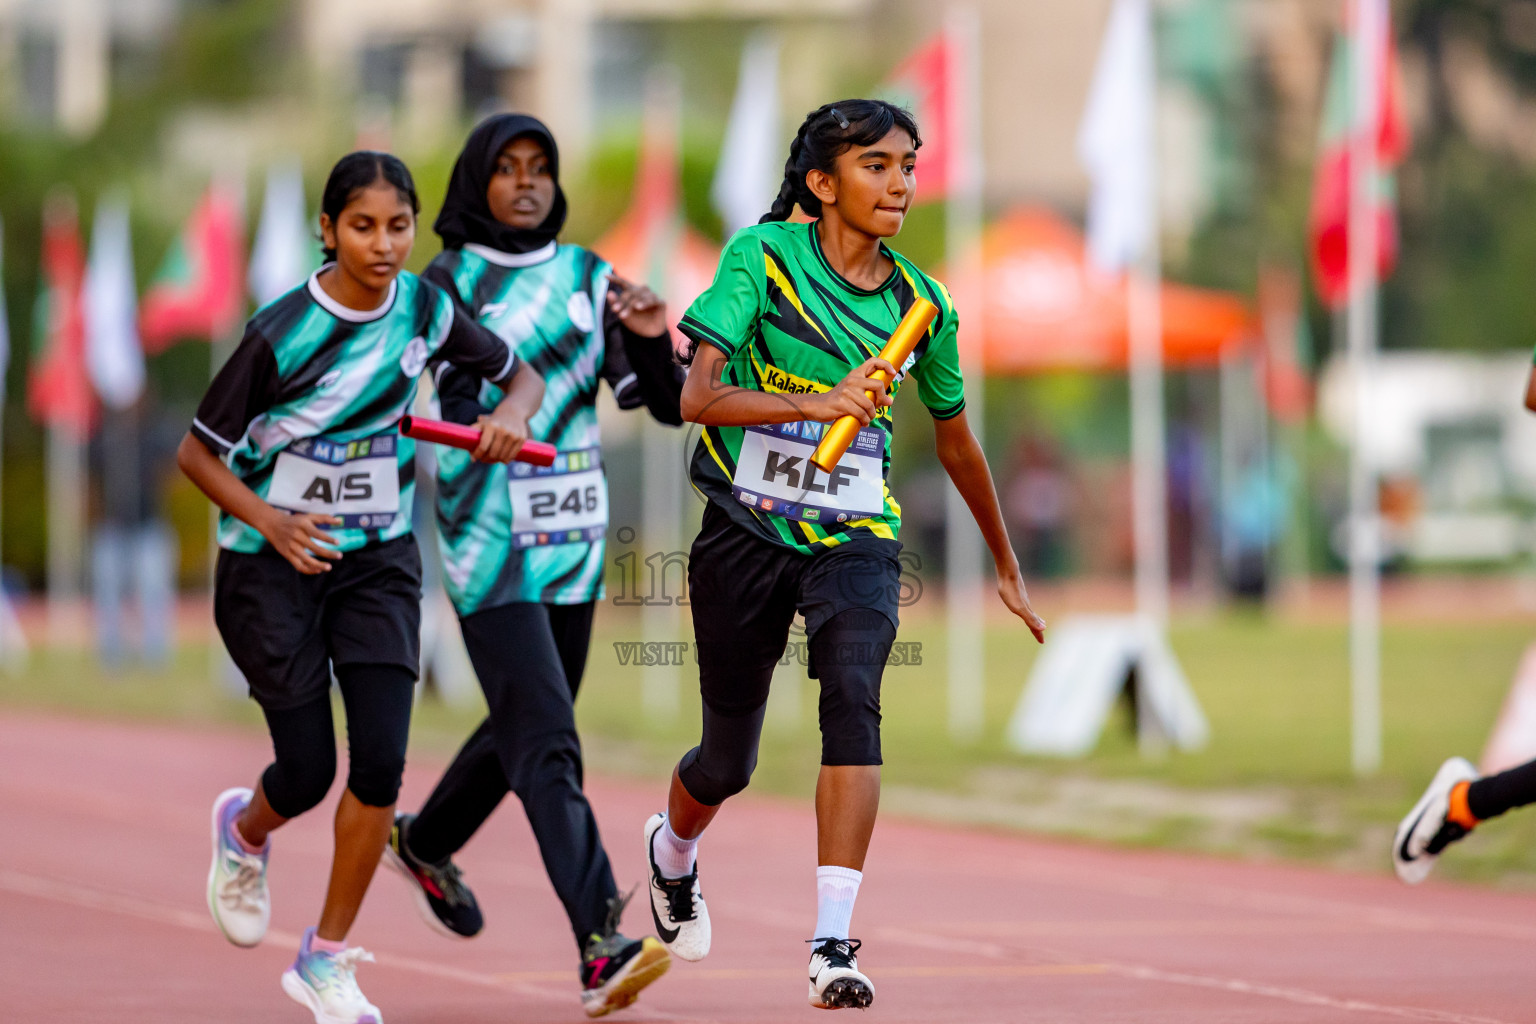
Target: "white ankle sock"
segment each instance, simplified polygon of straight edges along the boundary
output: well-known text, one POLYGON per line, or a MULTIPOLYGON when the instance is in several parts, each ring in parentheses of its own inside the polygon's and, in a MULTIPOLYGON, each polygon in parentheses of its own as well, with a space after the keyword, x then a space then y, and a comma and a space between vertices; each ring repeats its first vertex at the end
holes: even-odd
POLYGON ((663 878, 670 879, 682 878, 691 874, 694 868, 698 838, 687 840, 679 838, 672 830, 669 822, 664 822, 662 826, 654 832, 652 853, 657 867, 663 878))
POLYGON ((818 866, 817 871, 817 898, 818 912, 814 938, 848 939, 852 913, 862 878, 862 872, 850 868, 834 866, 818 866))

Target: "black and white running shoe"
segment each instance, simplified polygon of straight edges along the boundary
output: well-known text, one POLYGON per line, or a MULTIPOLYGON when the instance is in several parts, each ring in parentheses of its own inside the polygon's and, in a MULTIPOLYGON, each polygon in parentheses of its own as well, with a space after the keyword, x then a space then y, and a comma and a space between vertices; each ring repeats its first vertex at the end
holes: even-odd
POLYGON ((809 967, 809 1001, 811 1006, 824 1009, 867 1008, 873 1003, 874 987, 870 979, 858 970, 856 954, 862 944, 858 940, 826 938, 808 940, 817 944, 811 955, 809 967))
POLYGON ((632 1004, 643 989, 666 973, 670 966, 670 957, 662 944, 655 938, 630 939, 616 930, 630 895, 611 899, 609 913, 603 933, 590 935, 584 950, 580 968, 581 994, 584 1011, 590 1017, 599 1017, 632 1004))
POLYGON ((1416 805, 1400 823, 1396 832, 1392 851, 1394 868, 1399 878, 1407 884, 1418 884, 1428 877, 1439 855, 1448 845, 1465 837, 1470 830, 1447 817, 1452 789, 1459 783, 1478 779, 1476 768, 1464 758, 1454 757, 1445 761, 1416 805))
POLYGON ((654 835, 665 823, 666 815, 658 812, 648 820, 643 831, 649 868, 649 896, 657 935, 671 953, 686 961, 700 961, 710 952, 711 928, 707 907, 700 891, 697 862, 689 876, 677 879, 665 879, 656 864, 653 849, 654 835))
POLYGON ((462 880, 460 871, 450 858, 439 864, 430 864, 415 857, 408 849, 408 832, 415 815, 397 814, 385 852, 385 860, 411 884, 414 899, 424 919, 436 930, 449 937, 472 938, 483 929, 483 916, 473 893, 462 880))

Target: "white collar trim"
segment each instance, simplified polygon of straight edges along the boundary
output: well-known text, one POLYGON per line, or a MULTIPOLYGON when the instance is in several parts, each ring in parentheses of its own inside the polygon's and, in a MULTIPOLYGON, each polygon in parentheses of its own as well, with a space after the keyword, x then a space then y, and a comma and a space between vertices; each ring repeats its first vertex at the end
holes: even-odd
POLYGON ((339 303, 325 291, 318 281, 319 273, 335 265, 333 261, 325 264, 309 277, 307 287, 312 298, 329 313, 341 320, 357 323, 370 322, 381 318, 389 311, 396 299, 398 279, 391 280, 388 292, 381 305, 372 310, 363 311, 350 308, 339 303))
POLYGON ((543 247, 526 253, 508 253, 477 243, 465 243, 462 248, 496 265, 512 268, 527 267, 548 261, 556 255, 558 243, 553 240, 543 247))

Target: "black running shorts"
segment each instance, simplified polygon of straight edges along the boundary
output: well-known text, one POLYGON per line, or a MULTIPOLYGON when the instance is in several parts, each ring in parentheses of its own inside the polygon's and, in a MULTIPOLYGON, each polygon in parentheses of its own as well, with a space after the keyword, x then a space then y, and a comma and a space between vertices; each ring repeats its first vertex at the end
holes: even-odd
POLYGON ((421 561, 414 535, 408 535, 345 553, 328 572, 305 576, 269 547, 257 553, 220 551, 215 574, 215 621, 233 661, 247 679, 252 697, 266 710, 285 710, 299 707, 328 692, 333 667, 355 664, 396 665, 419 674, 420 642, 421 561))
MULTIPOLYGON (((745 665, 778 661, 783 655, 795 612, 803 614, 808 639, 840 612, 858 609, 879 612, 895 629, 899 624, 900 542, 870 536, 850 540, 817 555, 807 555, 763 539, 734 522, 712 502, 705 509, 700 532, 691 549, 689 564, 689 598, 697 643, 729 651, 745 665)), ((730 681, 702 678, 705 699, 710 700, 712 685, 730 681)), ((809 665, 810 677, 818 678, 818 666, 809 665)))

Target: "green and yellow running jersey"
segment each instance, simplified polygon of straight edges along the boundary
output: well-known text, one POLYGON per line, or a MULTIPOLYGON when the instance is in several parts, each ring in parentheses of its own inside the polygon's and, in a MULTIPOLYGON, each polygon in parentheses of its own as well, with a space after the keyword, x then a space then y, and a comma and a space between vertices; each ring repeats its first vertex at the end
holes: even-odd
MULTIPOLYGON (((832 269, 820 247, 815 223, 759 224, 736 233, 723 251, 713 284, 688 308, 679 327, 692 341, 711 345, 728 355, 723 382, 786 397, 827 391, 882 348, 909 306, 921 295, 940 311, 902 371, 917 374, 919 398, 936 419, 953 418, 964 409, 963 381, 958 362, 956 312, 947 290, 898 253, 884 250, 896 265, 889 279, 872 291, 854 286, 832 269)), ((900 526, 900 506, 888 488, 892 412, 899 402, 863 430, 833 472, 825 475, 809 465, 809 456, 826 425, 807 420, 761 427, 705 427, 691 460, 691 478, 696 487, 740 524, 771 541, 811 555, 864 535, 895 540, 900 526)), ((893 396, 903 388, 900 380, 890 389, 893 396)))

